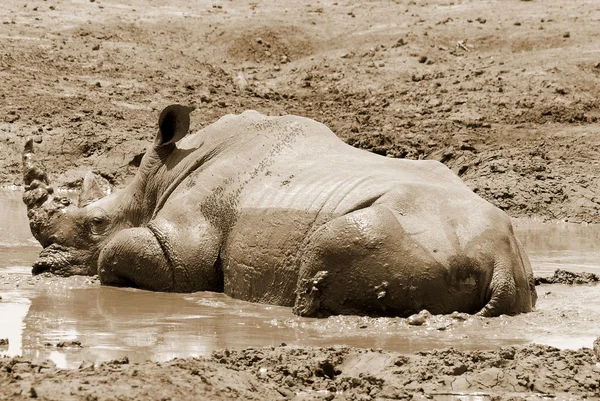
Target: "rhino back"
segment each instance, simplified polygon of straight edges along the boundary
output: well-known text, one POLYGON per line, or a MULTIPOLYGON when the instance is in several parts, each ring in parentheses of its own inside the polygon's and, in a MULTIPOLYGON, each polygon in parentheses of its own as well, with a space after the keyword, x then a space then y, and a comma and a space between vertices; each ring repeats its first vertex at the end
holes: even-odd
MULTIPOLYGON (((252 110, 238 115, 229 115, 180 142, 165 164, 165 180, 170 188, 164 191, 164 200, 158 204, 161 209, 168 203, 198 210, 206 218, 221 229, 229 230, 239 214, 249 210, 274 209, 296 210, 326 215, 340 215, 369 204, 391 190, 424 186, 456 192, 455 196, 471 196, 470 192, 458 177, 438 162, 392 159, 354 148, 346 144, 324 125, 310 119, 294 116, 268 117, 252 110)), ((165 207, 161 214, 168 214, 170 207, 165 207)))

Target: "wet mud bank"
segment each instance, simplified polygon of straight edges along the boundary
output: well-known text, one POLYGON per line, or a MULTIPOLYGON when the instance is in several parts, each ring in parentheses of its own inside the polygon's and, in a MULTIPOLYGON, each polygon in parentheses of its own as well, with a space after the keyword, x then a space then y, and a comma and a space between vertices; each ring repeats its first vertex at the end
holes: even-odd
POLYGON ((190 400, 197 399, 228 400, 232 399, 267 400, 287 399, 308 400, 459 399, 469 396, 495 400, 524 399, 583 399, 600 397, 600 350, 585 348, 578 350, 560 350, 549 346, 533 345, 520 348, 505 347, 495 351, 461 351, 451 348, 406 355, 378 350, 347 347, 314 348, 310 347, 296 348, 283 345, 278 347, 252 348, 239 351, 224 349, 207 358, 176 359, 163 363, 131 363, 125 358, 95 365, 84 361, 78 369, 68 370, 58 369, 50 362, 35 363, 17 358, 0 358, 0 398, 8 399, 112 400, 190 400))

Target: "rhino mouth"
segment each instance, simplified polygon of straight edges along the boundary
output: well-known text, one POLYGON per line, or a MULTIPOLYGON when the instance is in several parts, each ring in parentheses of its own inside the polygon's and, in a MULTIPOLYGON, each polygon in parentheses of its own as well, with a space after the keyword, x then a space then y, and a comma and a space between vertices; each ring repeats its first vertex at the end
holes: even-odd
POLYGON ((92 269, 83 261, 69 248, 56 244, 51 244, 40 252, 38 259, 32 266, 32 274, 37 275, 46 272, 61 276, 84 275, 93 275, 92 269))

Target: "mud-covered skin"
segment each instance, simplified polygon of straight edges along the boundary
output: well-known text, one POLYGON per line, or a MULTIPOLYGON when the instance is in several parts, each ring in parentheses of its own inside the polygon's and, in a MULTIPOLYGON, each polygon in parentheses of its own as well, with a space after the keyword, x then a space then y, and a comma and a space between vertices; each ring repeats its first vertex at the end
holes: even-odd
MULTIPOLYGON (((491 316, 531 311, 535 304, 536 296, 531 268, 505 214, 473 193, 455 174, 438 162, 390 159, 347 146, 321 123, 295 116, 267 117, 253 111, 228 116, 188 137, 189 109, 175 105, 163 110, 155 143, 149 148, 132 183, 122 190, 93 202, 93 177, 87 176, 79 206, 48 207, 55 199, 48 195, 43 204, 29 202, 33 230, 45 214, 34 215, 36 210, 49 210, 44 228, 33 233, 48 250, 39 268, 80 274, 86 269, 68 269, 84 260, 89 268, 85 274, 98 273, 103 284, 133 286, 156 291, 222 291, 237 299, 289 306, 299 315, 353 314, 406 315, 426 308, 434 313, 467 312, 491 316)), ((25 152, 25 177, 37 171, 25 152)))

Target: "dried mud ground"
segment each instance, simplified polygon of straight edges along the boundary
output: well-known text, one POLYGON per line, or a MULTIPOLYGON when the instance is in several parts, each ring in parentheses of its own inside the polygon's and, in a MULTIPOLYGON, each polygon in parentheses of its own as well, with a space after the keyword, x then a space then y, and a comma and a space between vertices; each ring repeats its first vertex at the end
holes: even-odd
MULTIPOLYGON (((168 103, 193 105, 192 129, 197 130, 226 114, 252 109, 273 115, 289 113, 310 117, 323 122, 349 144, 388 156, 440 160, 450 167, 478 193, 513 216, 600 223, 599 139, 600 135, 600 3, 595 0, 497 0, 263 1, 103 0, 3 0, 0 21, 0 184, 20 185, 20 152, 26 137, 34 136, 42 160, 57 185, 77 186, 88 169, 95 170, 117 186, 127 183, 155 132, 158 113, 168 103)), ((444 398, 444 393, 481 391, 497 398, 540 398, 547 393, 563 398, 600 397, 598 362, 591 349, 568 351, 533 345, 525 348, 480 352, 445 350, 407 355, 349 348, 320 349, 284 347, 223 352, 210 358, 134 365, 122 361, 68 371, 19 359, 0 359, 0 399, 85 399, 361 399, 444 398)))

